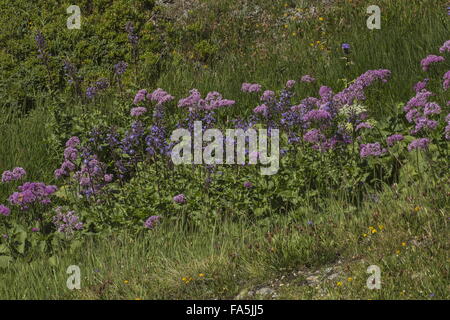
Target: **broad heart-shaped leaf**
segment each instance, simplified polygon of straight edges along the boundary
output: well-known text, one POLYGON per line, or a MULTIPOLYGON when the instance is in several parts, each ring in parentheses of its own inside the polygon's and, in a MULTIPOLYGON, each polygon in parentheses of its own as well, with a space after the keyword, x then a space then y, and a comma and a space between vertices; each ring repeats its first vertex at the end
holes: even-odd
POLYGON ((8 267, 9 263, 11 263, 13 261, 12 257, 3 255, 1 256, 0 257, 0 268, 4 268, 8 267))
POLYGON ((27 233, 24 231, 20 231, 14 237, 17 242, 16 250, 20 253, 23 254, 25 251, 25 246, 27 237, 27 233))

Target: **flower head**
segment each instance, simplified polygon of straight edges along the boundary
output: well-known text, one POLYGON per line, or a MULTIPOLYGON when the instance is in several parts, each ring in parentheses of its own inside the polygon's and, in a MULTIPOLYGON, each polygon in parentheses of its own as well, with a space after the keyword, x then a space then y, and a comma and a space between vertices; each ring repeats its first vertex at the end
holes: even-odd
POLYGON ((153 215, 155 216, 150 216, 144 223, 144 227, 148 228, 149 229, 153 229, 155 226, 159 221, 161 217, 159 216, 157 216, 153 215))
POLYGON ((445 59, 444 57, 435 55, 429 55, 421 61, 421 64, 423 71, 428 71, 431 65, 432 64, 444 61, 445 59))
POLYGON ((404 136, 400 134, 394 134, 386 138, 388 146, 392 147, 395 143, 400 141, 404 140, 404 136))
POLYGON ((303 76, 302 76, 300 81, 303 82, 310 83, 315 81, 316 79, 313 77, 309 75, 305 75, 303 76))
POLYGON ((408 146, 408 151, 416 150, 422 149, 423 150, 427 149, 430 142, 431 142, 429 138, 418 138, 420 139, 413 140, 408 146))
POLYGON ((350 52, 350 48, 351 48, 350 44, 346 43, 343 43, 341 47, 345 54, 349 54, 350 52))
POLYGON ((183 204, 187 202, 185 195, 183 194, 179 194, 175 196, 174 195, 173 200, 174 202, 179 204, 183 204))
POLYGON ((7 216, 9 216, 11 211, 10 210, 9 208, 3 205, 0 205, 0 215, 7 216))

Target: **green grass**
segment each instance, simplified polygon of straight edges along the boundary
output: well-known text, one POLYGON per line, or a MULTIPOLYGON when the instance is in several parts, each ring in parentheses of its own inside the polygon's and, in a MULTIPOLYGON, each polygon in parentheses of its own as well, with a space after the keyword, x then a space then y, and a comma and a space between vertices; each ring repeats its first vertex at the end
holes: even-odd
POLYGON ((291 222, 281 220, 266 227, 256 226, 244 221, 239 223, 225 222, 207 230, 188 231, 163 223, 153 230, 143 233, 136 237, 123 232, 96 239, 87 239, 82 246, 71 251, 58 252, 50 262, 47 258, 16 262, 0 273, 0 297, 6 299, 234 299, 239 293, 265 286, 272 286, 280 299, 448 299, 448 217, 449 201, 441 194, 450 191, 445 184, 430 190, 415 182, 410 187, 398 186, 378 194, 380 202, 369 202, 360 209, 352 208, 340 201, 330 199, 327 210, 319 212, 307 207, 291 212, 291 222), (327 267, 337 268, 338 276, 332 280, 322 280, 313 286, 304 285, 307 273, 327 267), (81 290, 70 291, 65 285, 69 275, 65 272, 71 264, 81 268, 81 290), (371 264, 381 267, 381 290, 370 290, 365 286, 369 275, 365 271, 371 264), (306 224, 310 219, 315 225, 306 224), (368 227, 377 231, 373 234, 368 227))

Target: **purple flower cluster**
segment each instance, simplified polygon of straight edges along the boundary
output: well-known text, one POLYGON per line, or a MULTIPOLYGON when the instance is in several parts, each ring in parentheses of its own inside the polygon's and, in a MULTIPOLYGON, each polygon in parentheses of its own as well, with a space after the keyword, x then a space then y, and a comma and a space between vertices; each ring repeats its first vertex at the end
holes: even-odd
POLYGON ((432 64, 444 61, 445 59, 444 57, 435 55, 428 55, 426 58, 422 59, 421 64, 423 71, 428 71, 431 65, 432 64))
POLYGON ((144 133, 144 126, 142 122, 138 121, 134 121, 131 125, 131 129, 127 132, 124 138, 122 139, 121 144, 121 148, 123 152, 131 156, 135 155, 136 152, 142 145, 144 133))
POLYGON ((442 45, 443 46, 439 49, 441 53, 450 52, 450 40, 448 40, 442 45))
POLYGON ((266 102, 272 102, 275 98, 275 92, 270 90, 265 90, 260 98, 261 101, 266 102))
POLYGON ((38 31, 35 37, 35 41, 38 48, 38 52, 39 52, 38 58, 44 61, 45 64, 47 64, 48 60, 48 55, 45 50, 47 46, 45 38, 41 31, 38 31))
POLYGON ((10 210, 9 208, 3 205, 0 205, 0 215, 7 216, 9 216, 11 211, 10 210))
POLYGON ((443 88, 445 91, 449 89, 450 87, 450 70, 446 72, 443 77, 443 88))
POLYGON ((140 103, 141 102, 145 101, 147 93, 148 93, 147 90, 143 89, 142 89, 138 91, 134 98, 133 103, 136 105, 140 103))
POLYGON ((40 182, 27 182, 18 187, 19 192, 15 192, 9 197, 9 201, 12 205, 16 205, 20 206, 22 210, 28 210, 29 206, 35 203, 47 204, 51 202, 50 197, 57 189, 57 187, 52 185, 46 185, 40 182))
POLYGON ((381 80, 383 82, 387 82, 387 79, 391 74, 390 70, 384 69, 380 69, 378 70, 369 70, 363 74, 358 77, 352 84, 340 92, 335 95, 333 99, 337 103, 341 105, 349 105, 353 104, 354 100, 364 101, 366 97, 364 93, 364 89, 369 86, 377 80, 381 80))
POLYGON ((149 229, 153 229, 158 222, 159 222, 161 218, 162 217, 158 216, 153 215, 155 216, 150 216, 144 223, 144 227, 149 229))
POLYGON ((403 109, 406 113, 406 118, 409 123, 414 123, 415 127, 411 130, 411 134, 416 134, 423 130, 433 130, 438 126, 438 121, 427 118, 433 115, 441 113, 441 107, 437 104, 433 102, 428 102, 428 98, 434 94, 426 90, 422 90, 417 92, 415 97, 409 100, 403 109))
POLYGON ((408 146, 408 151, 417 150, 421 149, 423 150, 427 149, 431 141, 429 138, 418 138, 420 139, 413 140, 408 146))
MULTIPOLYGON (((416 96, 410 99, 407 103, 403 108, 404 112, 408 113, 412 110, 424 107, 427 102, 428 104, 428 98, 434 94, 430 91, 424 90, 421 91, 416 93, 416 96)), ((413 117, 406 115, 408 122, 412 122, 413 117)), ((413 113, 410 114, 413 115, 413 113)))
POLYGON ((178 107, 188 107, 190 112, 195 111, 206 110, 208 111, 224 107, 230 106, 235 104, 234 100, 223 99, 222 95, 217 92, 209 92, 204 100, 202 99, 199 91, 195 88, 189 91, 191 96, 180 99, 178 103, 178 107))
POLYGON ((83 224, 75 213, 74 211, 63 212, 63 209, 60 207, 55 208, 56 214, 53 218, 53 222, 58 232, 63 233, 70 235, 79 230, 83 229, 83 224))
POLYGON ((80 141, 78 137, 72 136, 66 143, 66 148, 64 151, 64 161, 61 165, 61 167, 55 170, 54 173, 55 177, 58 179, 62 177, 70 175, 70 171, 71 172, 75 171, 76 167, 75 162, 78 157, 78 151, 77 147, 80 145, 80 141))
POLYGON ((259 92, 261 89, 261 85, 256 83, 252 84, 253 83, 243 83, 241 87, 241 91, 246 92, 259 92))
POLYGON ((115 74, 120 76, 125 73, 126 70, 128 66, 127 62, 121 61, 114 65, 114 70, 115 74))
POLYGON ((26 175, 26 171, 22 168, 20 167, 16 167, 11 171, 7 170, 2 173, 2 177, 1 181, 4 183, 12 181, 16 181, 19 180, 26 175))
POLYGON ((319 104, 323 104, 331 102, 334 94, 333 95, 333 91, 330 87, 326 86, 321 86, 319 90, 319 95, 321 98, 319 104))
POLYGON ((447 124, 444 130, 444 132, 446 140, 450 140, 450 113, 446 116, 445 120, 447 124))
POLYGON ((423 130, 433 130, 437 128, 438 122, 435 120, 428 119, 427 117, 419 117, 414 120, 415 123, 415 127, 409 132, 414 135, 418 133, 423 130))
POLYGON ((309 75, 305 75, 303 76, 302 76, 300 81, 302 82, 311 83, 317 80, 313 77, 309 75))
POLYGON ((319 129, 312 129, 305 133, 305 134, 303 138, 305 141, 313 144, 317 144, 322 142, 325 141, 326 137, 323 135, 319 129))
POLYGON ((148 93, 146 97, 147 97, 148 100, 153 101, 157 103, 157 105, 163 104, 167 102, 171 101, 175 98, 173 96, 167 93, 167 92, 160 88, 157 89, 151 93, 148 93))
POLYGON ((243 186, 248 189, 252 188, 253 186, 253 184, 249 181, 247 181, 243 183, 243 186))
POLYGON ((362 122, 357 125, 355 130, 358 131, 361 129, 371 129, 373 128, 372 125, 366 122, 362 122))
POLYGON ((414 86, 414 89, 417 94, 419 92, 426 88, 427 85, 429 81, 429 78, 427 78, 422 81, 417 82, 414 86))
POLYGON ((400 134, 393 134, 386 139, 388 146, 392 147, 394 144, 400 141, 404 140, 404 136, 400 134))
POLYGON ((98 160, 96 155, 89 158, 84 159, 83 163, 80 169, 74 173, 73 177, 78 183, 80 187, 80 193, 85 195, 89 197, 94 194, 96 194, 104 187, 106 183, 111 182, 113 176, 106 174, 106 168, 105 164, 98 160))
POLYGON ((254 113, 263 115, 265 117, 267 116, 269 108, 268 107, 266 104, 261 104, 263 105, 260 105, 254 108, 253 111, 254 113))
POLYGON ((128 34, 128 39, 130 43, 133 47, 137 46, 138 40, 139 39, 135 32, 134 26, 132 22, 130 21, 126 23, 125 30, 128 34))
POLYGON ((134 117, 138 117, 146 113, 147 113, 147 108, 143 107, 135 107, 130 110, 130 115, 134 117))
POLYGON ((305 122, 309 122, 318 121, 316 122, 326 121, 331 119, 331 114, 325 110, 321 109, 318 110, 314 109, 315 110, 311 110, 304 115, 303 119, 305 122))
POLYGON ((186 198, 184 194, 179 194, 173 197, 173 201, 178 204, 183 204, 187 202, 186 198))
POLYGON ((293 87, 296 83, 296 81, 294 80, 288 80, 286 84, 286 88, 288 89, 292 89, 293 87))
POLYGON ((165 155, 169 156, 171 150, 170 146, 167 142, 166 131, 164 127, 155 124, 151 126, 149 134, 145 138, 145 142, 147 146, 146 151, 150 156, 153 156, 158 153, 158 154, 165 155))
POLYGON ((368 156, 378 157, 384 154, 387 150, 381 147, 380 143, 377 142, 375 143, 360 144, 360 157, 363 158, 370 157, 368 156))
POLYGON ((345 54, 349 54, 350 52, 350 48, 351 48, 350 44, 346 43, 343 43, 341 46, 341 47, 345 54))
POLYGON ((79 144, 80 146, 80 139, 78 137, 74 136, 72 136, 72 137, 68 139, 66 143, 66 147, 70 147, 74 148, 78 146, 79 144))
POLYGON ((74 85, 76 93, 81 96, 81 93, 80 88, 82 80, 83 80, 81 76, 78 75, 78 71, 75 65, 70 62, 71 61, 65 60, 64 59, 63 67, 65 74, 65 75, 68 79, 68 83, 74 85))

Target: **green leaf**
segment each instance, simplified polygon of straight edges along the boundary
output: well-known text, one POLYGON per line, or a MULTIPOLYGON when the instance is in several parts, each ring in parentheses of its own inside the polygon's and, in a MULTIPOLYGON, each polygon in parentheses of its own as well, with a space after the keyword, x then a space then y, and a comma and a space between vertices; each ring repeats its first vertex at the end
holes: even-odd
POLYGON ((0 245, 0 254, 8 253, 9 251, 8 247, 5 245, 0 245))
POLYGON ((56 266, 58 261, 57 257, 56 256, 52 256, 48 258, 48 263, 52 266, 56 266))

